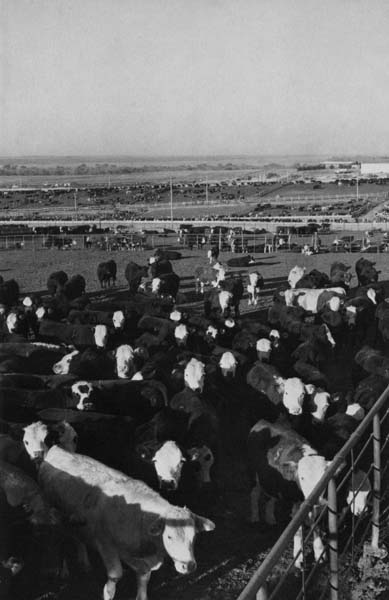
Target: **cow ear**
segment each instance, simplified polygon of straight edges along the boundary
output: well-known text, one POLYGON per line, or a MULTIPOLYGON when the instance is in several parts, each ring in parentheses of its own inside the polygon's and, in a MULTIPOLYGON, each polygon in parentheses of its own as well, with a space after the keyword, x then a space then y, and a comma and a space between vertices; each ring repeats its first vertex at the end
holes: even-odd
POLYGON ((164 529, 165 525, 165 520, 161 517, 157 517, 150 525, 149 530, 149 534, 152 536, 157 536, 161 535, 164 529))
POLYGON ((215 523, 212 521, 206 518, 193 513, 193 516, 195 520, 195 526, 197 531, 199 532, 204 531, 204 532, 211 531, 215 529, 215 523))
POLYGON ((311 384, 305 384, 305 389, 308 395, 313 395, 315 393, 316 389, 315 385, 311 384))

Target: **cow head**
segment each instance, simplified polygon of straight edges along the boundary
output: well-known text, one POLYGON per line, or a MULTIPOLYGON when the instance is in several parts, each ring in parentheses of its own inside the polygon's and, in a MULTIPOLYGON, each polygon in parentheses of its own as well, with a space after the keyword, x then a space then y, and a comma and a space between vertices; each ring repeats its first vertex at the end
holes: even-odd
POLYGON ((180 479, 182 468, 185 461, 182 451, 174 441, 166 441, 155 453, 152 459, 158 478, 160 488, 168 490, 177 490, 180 479))
POLYGON ((273 348, 278 348, 280 344, 280 334, 278 330, 274 329, 272 330, 271 330, 269 334, 269 338, 271 342, 273 348))
POLYGON ((228 329, 233 329, 231 328, 235 327, 235 322, 233 318, 230 317, 226 319, 224 323, 225 325, 228 329))
POLYGON ((331 397, 329 393, 308 383, 305 387, 307 393, 309 397, 309 411, 313 417, 319 421, 324 421, 326 413, 330 404, 331 397))
POLYGON ((212 325, 209 325, 205 333, 205 334, 208 339, 212 339, 215 340, 218 333, 218 332, 217 328, 212 325))
POLYGON ((236 372, 237 365, 237 361, 233 353, 229 351, 223 353, 220 359, 219 364, 223 377, 234 377, 236 372))
POLYGON ((6 320, 6 325, 9 332, 9 333, 13 333, 17 331, 19 322, 19 318, 17 313, 15 312, 10 312, 7 317, 6 320))
POLYGON ((327 303, 327 305, 331 311, 338 312, 340 309, 342 305, 342 302, 339 296, 334 296, 330 298, 330 299, 327 303))
POLYGON ((224 290, 222 290, 218 295, 219 300, 219 304, 223 314, 225 314, 225 313, 231 305, 233 297, 232 293, 228 291, 224 290))
POLYGON ((108 330, 107 326, 102 324, 99 324, 94 327, 94 337, 96 346, 104 349, 107 343, 108 335, 108 330))
POLYGON ((179 324, 181 325, 177 325, 175 329, 174 334, 175 339, 178 346, 182 346, 186 345, 189 335, 189 333, 186 325, 184 324, 179 324))
POLYGON ((47 425, 40 421, 28 425, 24 429, 23 442, 27 452, 33 461, 41 461, 47 453, 49 449, 45 442, 49 432, 47 425))
POLYGON ((186 574, 196 571, 197 565, 194 555, 194 542, 196 533, 203 531, 211 531, 215 528, 215 524, 210 520, 193 513, 188 509, 170 505, 166 513, 162 516, 158 516, 150 525, 149 534, 153 536, 162 536, 162 540, 166 551, 172 559, 176 570, 181 574, 186 574))
MULTIPOLYGON (((302 414, 302 410, 304 398, 306 393, 306 389, 304 383, 298 378, 290 378, 284 379, 282 381, 283 404, 287 409, 289 413, 296 416, 302 414)), ((277 379, 275 383, 278 383, 277 379)))
POLYGON ((358 421, 362 421, 364 419, 365 415, 365 411, 359 403, 352 403, 347 406, 345 413, 350 416, 351 416, 358 421))
POLYGON ((294 289, 299 280, 304 276, 306 270, 305 267, 300 267, 296 265, 297 266, 293 267, 289 273, 288 278, 288 282, 291 288, 294 289))
POLYGON ((372 288, 369 288, 366 293, 366 295, 371 301, 374 305, 377 305, 376 292, 376 290, 372 288))
POLYGON ((71 390, 73 399, 77 402, 76 409, 85 411, 89 410, 93 410, 94 406, 93 400, 91 399, 93 392, 93 387, 89 382, 85 381, 78 381, 71 386, 71 390))
POLYGON ((72 359, 79 354, 79 351, 75 350, 66 355, 59 361, 53 365, 53 371, 56 375, 60 375, 67 374, 70 372, 70 367, 72 359))
POLYGON ((124 327, 125 321, 125 317, 123 311, 119 310, 113 313, 112 319, 113 325, 115 329, 121 329, 124 327))
POLYGON ((151 289, 152 293, 157 294, 160 292, 161 284, 161 279, 157 277, 155 278, 153 278, 151 284, 151 289))
POLYGON ((181 312, 175 309, 170 314, 170 320, 174 321, 175 322, 180 322, 182 318, 182 316, 181 312))
POLYGON ((262 361, 269 361, 272 348, 272 344, 271 344, 270 340, 269 340, 265 338, 260 338, 262 339, 257 340, 256 345, 257 355, 259 360, 262 361))
POLYGON ((355 326, 356 325, 358 310, 356 306, 352 305, 345 307, 344 317, 347 325, 351 328, 355 326))
POLYGON ((194 447, 188 450, 188 456, 191 463, 197 467, 196 472, 196 477, 198 482, 200 486, 211 482, 210 472, 211 468, 214 463, 214 456, 212 452, 208 446, 204 445, 200 447, 194 447))
POLYGON ((194 391, 198 390, 201 392, 203 391, 205 375, 205 364, 195 358, 192 358, 188 363, 185 368, 184 373, 184 377, 185 385, 194 391))
POLYGON ((115 352, 116 367, 118 378, 131 378, 134 373, 134 353, 133 348, 129 345, 124 344, 118 347, 115 352))

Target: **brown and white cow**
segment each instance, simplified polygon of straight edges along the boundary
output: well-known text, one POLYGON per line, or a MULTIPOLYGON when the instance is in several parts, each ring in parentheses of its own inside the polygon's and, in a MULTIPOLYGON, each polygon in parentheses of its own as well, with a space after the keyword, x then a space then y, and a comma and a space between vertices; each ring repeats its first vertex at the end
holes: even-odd
POLYGON ((197 532, 214 530, 214 522, 193 513, 188 509, 172 505, 141 481, 133 479, 86 456, 67 452, 56 446, 52 446, 39 470, 39 482, 50 501, 66 515, 83 523, 82 531, 84 541, 99 553, 106 568, 107 578, 103 593, 104 600, 113 600, 117 583, 123 575, 122 562, 134 568, 137 578, 137 600, 147 600, 147 587, 152 571, 160 568, 167 554, 171 557, 178 572, 183 575, 193 572, 197 566, 194 554, 194 542, 197 532))

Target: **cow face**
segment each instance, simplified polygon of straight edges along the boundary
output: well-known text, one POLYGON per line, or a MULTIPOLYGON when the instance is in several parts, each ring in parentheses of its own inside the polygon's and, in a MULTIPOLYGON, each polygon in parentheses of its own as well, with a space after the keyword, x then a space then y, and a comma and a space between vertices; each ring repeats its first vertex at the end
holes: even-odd
POLYGON ((93 391, 93 387, 89 382, 85 381, 81 381, 74 383, 71 387, 72 395, 73 399, 77 402, 76 409, 85 411, 89 410, 93 410, 94 406, 93 400, 91 399, 93 391))
POLYGON ((125 317, 123 311, 119 310, 113 313, 112 321, 115 329, 121 329, 124 327, 125 321, 125 317))
POLYGON ((351 328, 355 327, 357 318, 358 311, 356 306, 350 305, 352 306, 347 306, 345 311, 344 314, 345 320, 347 325, 351 328))
POLYGON ((95 326, 94 331, 94 335, 95 343, 97 347, 103 348, 106 346, 108 337, 108 330, 106 325, 99 324, 95 326))
POLYGON ((41 461, 48 452, 48 447, 45 442, 48 435, 48 430, 47 425, 39 421, 31 424, 24 428, 23 442, 27 452, 33 461, 41 461))
POLYGON ((347 497, 347 503, 350 507, 351 512, 356 516, 361 515, 365 510, 371 490, 371 485, 368 477, 364 471, 359 470, 354 473, 347 497))
POLYGON ((372 289, 374 288, 369 288, 366 294, 367 296, 371 301, 374 305, 377 305, 376 294, 376 290, 372 289))
POLYGON ((222 311, 223 315, 226 312, 231 305, 233 297, 232 293, 225 290, 222 290, 218 295, 220 307, 222 311))
POLYGON ((257 355, 259 360, 261 361, 266 360, 264 361, 269 361, 272 348, 271 341, 265 338, 261 339, 257 340, 256 345, 257 355))
POLYGON ((322 390, 314 391, 311 399, 313 407, 312 416, 313 417, 320 421, 324 421, 326 413, 330 404, 330 394, 322 390))
POLYGON ((299 280, 304 276, 305 272, 305 267, 302 267, 296 266, 290 270, 288 277, 288 282, 291 288, 294 289, 299 280))
POLYGON ((152 460, 158 477, 160 488, 170 490, 176 490, 178 487, 182 469, 185 459, 180 449, 174 441, 166 441, 155 454, 152 460))
POLYGON ((348 405, 346 410, 346 414, 353 417, 354 418, 358 421, 362 421, 364 419, 365 415, 365 411, 360 404, 356 403, 352 403, 348 405))
POLYGON ((122 345, 117 348, 115 353, 116 363, 116 367, 118 378, 131 378, 134 373, 134 352, 132 347, 128 345, 122 345))
POLYGON ((187 574, 196 570, 197 564, 194 555, 194 542, 196 533, 203 531, 211 531, 215 528, 215 524, 210 520, 195 514, 185 508, 170 506, 168 512, 162 517, 158 517, 151 525, 149 531, 151 535, 162 535, 163 544, 166 551, 172 559, 176 570, 181 574, 187 574))
POLYGON ((75 350, 66 355, 59 361, 53 365, 53 370, 54 374, 58 375, 69 374, 71 362, 74 357, 79 354, 79 351, 75 350))
POLYGON ((209 325, 205 333, 205 334, 207 338, 216 339, 218 332, 217 328, 211 325, 209 325))
POLYGON ((180 324, 175 328, 174 335, 177 345, 181 346, 185 345, 188 339, 189 333, 187 328, 185 324, 180 324))
POLYGON ((38 320, 40 320, 44 318, 46 314, 46 311, 45 307, 41 306, 39 307, 38 307, 35 313, 38 320))
POLYGON ((18 315, 14 312, 10 312, 12 313, 9 313, 6 319, 6 323, 9 333, 14 333, 17 329, 19 320, 18 315))
POLYGON ((340 309, 342 304, 341 300, 338 296, 334 296, 327 302, 328 306, 331 311, 338 312, 340 309))
POLYGON ((306 391, 305 387, 302 381, 298 378, 283 379, 283 404, 287 409, 289 413, 296 416, 302 414, 302 408, 305 395, 306 391))
POLYGON ((228 352, 224 352, 220 359, 219 364, 223 377, 234 377, 236 372, 237 365, 237 361, 235 357, 232 352, 226 351, 228 352))
POLYGON ((186 386, 194 391, 198 390, 201 392, 203 391, 205 375, 205 365, 201 362, 194 358, 192 358, 186 366, 184 373, 184 379, 186 386))
POLYGON ((180 322, 182 317, 182 316, 181 312, 177 310, 173 310, 170 314, 170 320, 174 321, 175 322, 180 322))
POLYGON ((188 450, 188 455, 189 459, 196 467, 196 477, 198 482, 200 486, 211 482, 210 472, 211 468, 214 463, 214 456, 212 452, 209 447, 204 445, 200 447, 194 447, 188 450))
POLYGON ((160 292, 161 283, 161 279, 159 278, 153 278, 152 282, 151 283, 151 289, 152 293, 157 294, 160 292))
POLYGON ((305 498, 307 498, 324 474, 328 466, 329 462, 322 456, 315 454, 313 449, 307 447, 310 452, 313 453, 302 457, 298 462, 297 467, 297 479, 302 492, 305 498))

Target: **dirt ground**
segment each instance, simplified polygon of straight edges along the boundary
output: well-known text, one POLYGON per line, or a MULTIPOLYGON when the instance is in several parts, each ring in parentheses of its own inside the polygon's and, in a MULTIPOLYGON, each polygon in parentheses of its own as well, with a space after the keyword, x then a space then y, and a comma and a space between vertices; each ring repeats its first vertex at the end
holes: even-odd
MULTIPOLYGON (((215 520, 216 528, 214 532, 201 534, 198 538, 195 552, 198 563, 197 571, 189 576, 178 575, 169 561, 152 576, 148 591, 151 600, 235 600, 280 534, 285 523, 275 528, 254 527, 248 523, 249 505, 249 487, 242 454, 230 445, 226 450, 222 467, 224 486, 217 494, 211 494, 209 502, 201 514, 215 520)), ((48 274, 55 270, 63 269, 70 275, 79 273, 87 279, 87 292, 94 298, 126 297, 124 269, 130 259, 144 265, 153 251, 135 252, 107 252, 96 250, 77 250, 65 251, 55 250, 19 251, 1 251, 0 273, 6 279, 14 278, 19 282, 22 294, 45 291, 48 274), (106 292, 99 289, 96 273, 97 263, 114 258, 118 265, 118 284, 115 290, 106 292)), ((329 273, 330 265, 336 260, 341 260, 353 268, 360 254, 328 254, 306 257, 300 254, 280 253, 255 255, 256 263, 248 270, 258 270, 264 277, 266 284, 262 292, 259 306, 255 309, 248 308, 246 298, 242 304, 242 313, 250 313, 250 317, 263 319, 271 300, 273 290, 286 280, 289 270, 296 264, 306 266, 307 270, 315 268, 329 273)), ((89 576, 79 575, 63 582, 56 580, 39 586, 39 593, 30 592, 19 600, 40 598, 47 600, 96 600, 100 598, 104 579, 104 570, 96 559, 95 568, 89 576)), ((181 285, 178 305, 187 308, 201 308, 202 300, 194 291, 193 268, 207 259, 205 251, 191 251, 177 247, 172 237, 171 246, 183 252, 183 258, 173 263, 174 269, 181 278, 181 285)), ((135 596, 135 578, 130 569, 118 587, 116 598, 122 600, 135 596)), ((389 254, 375 254, 368 256, 382 272, 381 280, 389 280, 389 254)), ((279 600, 292 600, 301 575, 293 574, 288 581, 288 590, 284 590, 279 600)), ((221 254, 220 259, 225 263, 232 254, 221 254)), ((282 570, 285 565, 283 561, 278 568, 282 570)), ((245 273, 247 269, 233 269, 245 273)))

